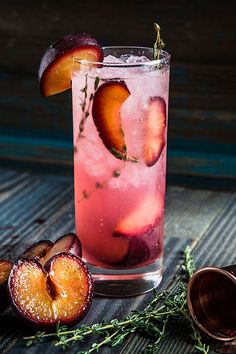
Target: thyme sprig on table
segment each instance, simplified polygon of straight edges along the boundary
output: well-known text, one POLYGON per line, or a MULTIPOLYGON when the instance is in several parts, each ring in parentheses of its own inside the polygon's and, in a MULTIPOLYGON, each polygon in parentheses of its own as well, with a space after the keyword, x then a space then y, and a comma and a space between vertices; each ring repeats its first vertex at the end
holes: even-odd
POLYGON ((184 251, 184 260, 182 266, 182 268, 185 272, 188 279, 186 280, 189 280, 192 276, 196 269, 195 262, 194 264, 194 259, 191 253, 191 250, 189 246, 187 246, 184 251))
MULTIPOLYGON (((175 321, 186 321, 189 327, 196 351, 205 354, 209 353, 209 346, 204 343, 200 332, 191 318, 188 310, 186 294, 187 287, 185 282, 181 281, 173 291, 163 291, 161 292, 153 291, 154 297, 150 304, 143 310, 134 311, 127 317, 121 320, 114 319, 109 322, 103 322, 90 325, 83 325, 73 330, 68 330, 66 326, 57 326, 56 332, 52 333, 38 332, 33 336, 24 337, 27 342, 27 346, 31 345, 35 342, 41 342, 45 339, 50 338, 56 338, 55 347, 60 346, 64 349, 77 341, 82 342, 94 336, 95 340, 91 347, 86 351, 81 351, 76 354, 89 354, 93 352, 98 352, 104 346, 108 346, 112 348, 122 344, 128 335, 135 334, 140 334, 146 336, 152 340, 146 349, 146 353, 152 354, 157 352, 159 344, 168 336, 168 327, 171 322, 175 321)), ((184 250, 184 259, 182 267, 185 273, 185 276, 189 279, 192 275, 195 269, 194 260, 189 247, 184 250)))

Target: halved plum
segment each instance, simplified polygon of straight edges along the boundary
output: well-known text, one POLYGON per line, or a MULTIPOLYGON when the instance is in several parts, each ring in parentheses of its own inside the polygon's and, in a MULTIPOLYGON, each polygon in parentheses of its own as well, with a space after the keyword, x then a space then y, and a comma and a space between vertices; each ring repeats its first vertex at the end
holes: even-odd
POLYGON ((44 254, 44 256, 39 259, 39 262, 43 265, 52 257, 62 252, 73 254, 80 257, 82 256, 82 247, 80 242, 77 236, 73 233, 69 233, 69 234, 64 235, 57 239, 50 249, 44 254))
POLYGON ((9 260, 1 259, 0 260, 0 311, 2 311, 10 304, 7 292, 7 288, 6 288, 9 275, 13 266, 13 262, 9 260))
POLYGON ((66 35, 55 43, 48 47, 41 60, 39 70, 39 77, 41 94, 44 97, 59 93, 71 88, 71 83, 73 60, 75 58, 86 60, 99 62, 103 61, 103 50, 98 42, 88 34, 83 33, 74 35, 70 34, 66 35))
POLYGON ((39 261, 43 265, 53 256, 59 253, 64 252, 74 254, 80 257, 82 256, 82 247, 80 242, 77 236, 73 233, 69 233, 62 236, 57 239, 54 243, 49 240, 42 240, 33 244, 33 245, 29 246, 19 258, 22 259, 35 259, 39 261))
POLYGON ((93 101, 92 113, 93 119, 103 143, 108 150, 117 158, 125 160, 127 159, 127 149, 124 137, 124 133, 122 128, 121 121, 120 112, 121 106, 125 100, 129 97, 130 93, 124 81, 114 80, 109 80, 104 83, 99 87, 95 93, 93 101))
POLYGON ((156 96, 149 99, 149 103, 147 121, 146 129, 145 133, 144 154, 144 160, 146 165, 150 167, 154 165, 158 160, 160 156, 165 145, 165 139, 166 117, 166 105, 165 100, 161 97, 156 96))
POLYGON ((27 248, 24 252, 19 258, 24 259, 32 258, 40 260, 39 259, 43 257, 44 257, 47 252, 48 252, 51 247, 52 249, 53 243, 49 240, 42 240, 33 244, 27 248))
POLYGON ((158 197, 160 198, 150 195, 145 199, 141 201, 141 203, 124 218, 120 220, 116 226, 112 236, 119 237, 128 237, 126 238, 135 237, 140 237, 149 235, 155 229, 163 211, 164 205, 164 198, 158 197))
POLYGON ((57 323, 70 325, 76 323, 84 317, 88 310, 91 304, 93 289, 92 277, 87 268, 80 258, 74 255, 65 253, 61 253, 49 259, 44 268, 37 260, 31 259, 19 260, 12 269, 8 280, 8 289, 13 308, 20 317, 30 324, 45 328, 55 326, 57 323))

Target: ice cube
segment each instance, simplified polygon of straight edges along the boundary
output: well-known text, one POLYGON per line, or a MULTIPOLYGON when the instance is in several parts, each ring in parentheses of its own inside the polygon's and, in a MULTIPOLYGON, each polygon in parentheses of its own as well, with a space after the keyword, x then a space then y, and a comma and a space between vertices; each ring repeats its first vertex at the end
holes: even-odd
POLYGON ((154 171, 144 166, 138 166, 135 164, 127 164, 124 169, 121 170, 121 175, 117 178, 111 178, 108 183, 109 187, 113 189, 116 189, 125 190, 131 187, 136 188, 143 186, 148 186, 153 179, 155 179, 156 174, 156 170, 154 168, 154 171))
POLYGON ((114 56, 110 55, 109 55, 104 58, 104 62, 107 63, 138 63, 147 62, 151 60, 146 57, 147 56, 138 56, 127 54, 123 54, 118 58, 114 56))
POLYGON ((151 61, 145 56, 139 56, 131 55, 126 58, 126 63, 139 63, 151 61))
POLYGON ((110 55, 109 55, 105 57, 104 60, 105 63, 123 63, 123 60, 114 56, 110 55))
POLYGON ((129 54, 123 54, 125 55, 121 55, 119 59, 124 63, 128 62, 127 61, 130 56, 129 54))

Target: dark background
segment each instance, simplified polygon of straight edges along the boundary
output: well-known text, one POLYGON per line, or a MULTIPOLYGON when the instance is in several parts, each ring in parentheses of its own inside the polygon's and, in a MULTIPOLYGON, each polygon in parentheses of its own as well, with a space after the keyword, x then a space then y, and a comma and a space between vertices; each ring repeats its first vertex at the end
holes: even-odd
POLYGON ((172 55, 171 68, 168 158, 168 176, 174 176, 181 181, 183 177, 200 176, 214 179, 223 178, 226 184, 236 178, 236 65, 235 24, 236 0, 214 1, 165 0, 155 1, 113 1, 109 0, 91 1, 32 1, 27 0, 15 1, 1 2, 0 9, 0 164, 15 167, 33 167, 52 171, 69 172, 72 165, 72 137, 71 92, 44 99, 40 97, 37 73, 40 59, 47 46, 67 33, 88 32, 104 45, 129 45, 152 46, 155 39, 153 23, 158 22, 162 29, 162 37, 166 45, 166 50, 172 55))

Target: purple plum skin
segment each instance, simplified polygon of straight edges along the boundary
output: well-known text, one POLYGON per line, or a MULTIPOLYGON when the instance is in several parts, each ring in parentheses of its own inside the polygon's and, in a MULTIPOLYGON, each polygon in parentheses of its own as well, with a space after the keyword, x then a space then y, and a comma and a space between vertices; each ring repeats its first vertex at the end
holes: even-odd
POLYGON ((39 71, 38 76, 39 74, 39 79, 41 79, 43 73, 50 63, 54 61, 59 56, 61 56, 69 52, 75 48, 82 47, 96 47, 100 49, 101 49, 101 57, 99 61, 103 61, 103 52, 101 47, 97 40, 92 37, 90 36, 92 35, 85 33, 81 33, 83 34, 68 34, 54 43, 48 47, 43 56, 40 64, 39 71))

